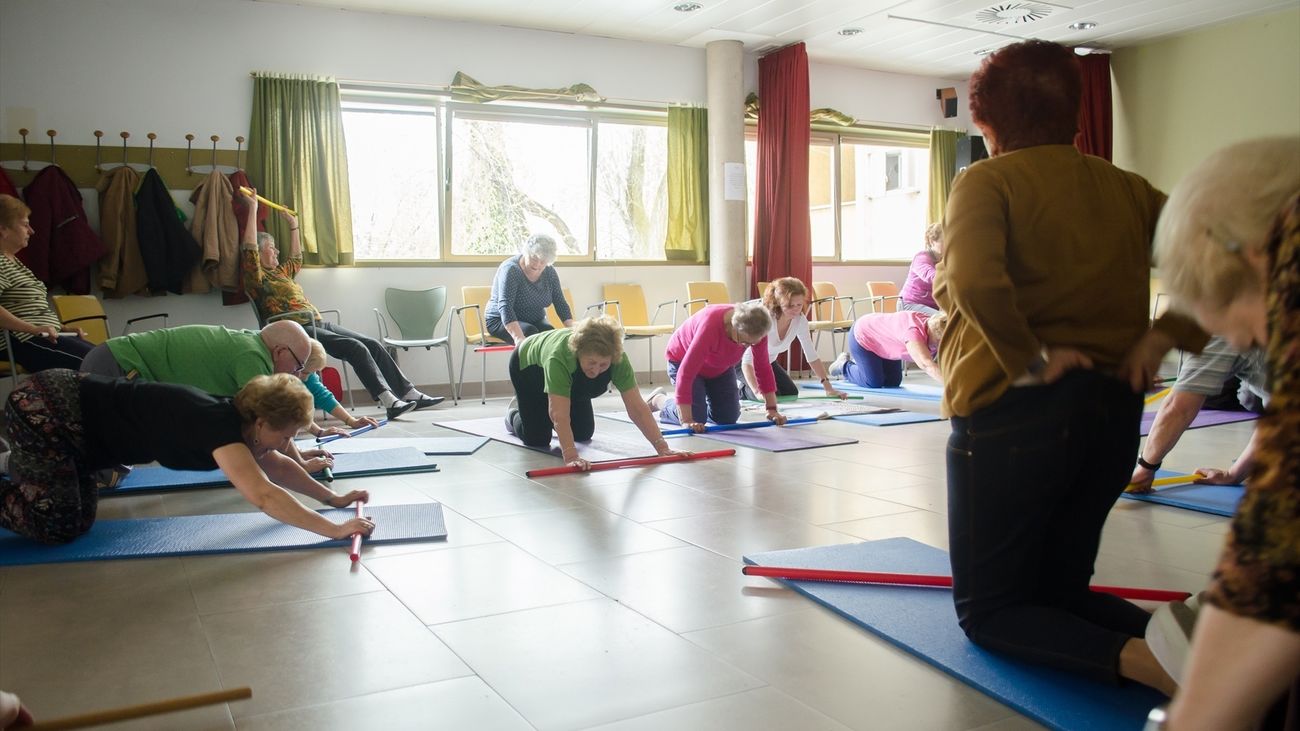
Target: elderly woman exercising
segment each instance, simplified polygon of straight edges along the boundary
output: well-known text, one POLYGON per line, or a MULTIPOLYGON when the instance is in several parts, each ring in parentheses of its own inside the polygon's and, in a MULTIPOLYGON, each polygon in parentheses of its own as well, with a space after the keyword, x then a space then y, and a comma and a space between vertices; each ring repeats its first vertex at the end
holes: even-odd
POLYGON ((532 235, 521 245, 521 253, 508 259, 500 265, 494 279, 491 294, 484 315, 489 334, 507 343, 516 344, 535 333, 553 329, 547 320, 545 310, 548 305, 554 305, 558 316, 566 327, 573 326, 572 314, 563 293, 559 278, 553 265, 557 255, 556 241, 547 235, 532 235))
POLYGON ((104 377, 55 368, 34 375, 11 393, 5 406, 6 430, 13 449, 0 455, 6 475, 0 479, 0 526, 40 542, 54 544, 68 543, 92 528, 99 499, 95 471, 116 465, 156 462, 173 469, 200 470, 220 468, 243 497, 276 520, 331 538, 345 538, 358 532, 369 535, 374 525, 369 519, 353 518, 337 524, 300 503, 288 491, 295 491, 337 508, 370 498, 365 490, 339 495, 315 480, 294 461, 280 452, 310 420, 312 397, 298 379, 288 374, 255 377, 231 399, 214 397, 188 386, 104 377))

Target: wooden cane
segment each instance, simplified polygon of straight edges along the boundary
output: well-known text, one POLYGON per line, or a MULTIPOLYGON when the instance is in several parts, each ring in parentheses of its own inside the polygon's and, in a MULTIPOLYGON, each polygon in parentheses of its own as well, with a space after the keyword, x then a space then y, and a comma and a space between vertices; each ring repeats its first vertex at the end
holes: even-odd
POLYGON ((59 731, 97 726, 132 719, 169 713, 249 698, 253 695, 250 687, 241 687, 227 690, 175 698, 156 702, 99 711, 40 722, 28 727, 28 731, 59 731))

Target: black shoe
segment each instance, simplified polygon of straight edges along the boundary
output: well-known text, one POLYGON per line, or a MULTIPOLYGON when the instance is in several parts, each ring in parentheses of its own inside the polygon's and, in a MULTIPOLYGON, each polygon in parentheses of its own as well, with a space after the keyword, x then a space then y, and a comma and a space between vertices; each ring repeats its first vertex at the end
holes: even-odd
POLYGON ((411 401, 415 404, 415 409, 418 410, 435 406, 443 402, 446 398, 442 397, 435 397, 423 395, 411 401))
POLYGON ((387 419, 392 420, 416 408, 417 403, 410 401, 397 400, 387 407, 387 419))

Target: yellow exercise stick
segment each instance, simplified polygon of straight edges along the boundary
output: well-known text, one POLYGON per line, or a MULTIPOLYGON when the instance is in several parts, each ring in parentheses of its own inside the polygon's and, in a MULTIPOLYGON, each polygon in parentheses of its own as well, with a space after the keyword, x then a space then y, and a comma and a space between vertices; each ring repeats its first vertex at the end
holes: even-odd
POLYGON ((1166 396, 1172 389, 1170 388, 1166 388, 1145 398, 1145 404, 1150 404, 1166 396))
POLYGON ((271 208, 284 211, 292 215, 297 215, 296 211, 267 199, 259 194, 254 194, 253 190, 242 185, 239 190, 246 195, 253 195, 263 204, 271 208))
MULTIPOLYGON (((1186 484, 1190 484, 1202 476, 1194 473, 1192 474, 1167 477, 1154 479, 1151 484, 1151 489, 1156 489, 1173 485, 1186 484)), ((1133 486, 1131 483, 1124 491, 1131 492, 1133 486)))

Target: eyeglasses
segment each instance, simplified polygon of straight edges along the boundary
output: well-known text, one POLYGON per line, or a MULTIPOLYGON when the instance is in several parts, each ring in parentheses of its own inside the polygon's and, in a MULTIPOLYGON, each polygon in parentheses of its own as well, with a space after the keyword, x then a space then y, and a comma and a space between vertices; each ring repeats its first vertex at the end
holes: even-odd
POLYGON ((296 364, 296 366, 293 371, 295 373, 301 373, 305 367, 304 361, 297 356, 288 346, 283 346, 285 350, 289 352, 296 364))

